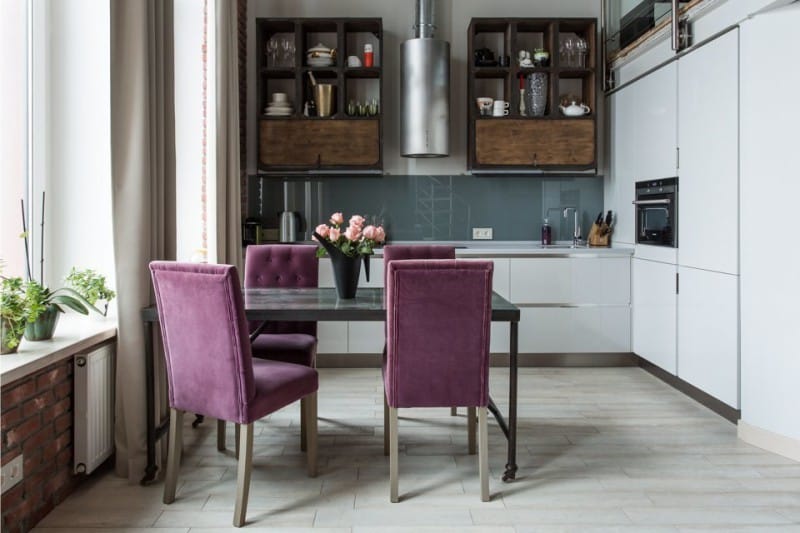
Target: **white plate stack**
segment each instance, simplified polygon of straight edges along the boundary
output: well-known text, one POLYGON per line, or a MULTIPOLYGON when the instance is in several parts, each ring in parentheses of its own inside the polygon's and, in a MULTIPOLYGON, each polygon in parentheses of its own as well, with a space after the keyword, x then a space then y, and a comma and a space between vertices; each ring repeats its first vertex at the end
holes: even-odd
POLYGON ((293 107, 288 98, 287 93, 272 93, 272 100, 265 109, 264 113, 268 116, 288 116, 292 115, 294 111, 293 107))
POLYGON ((334 65, 335 55, 335 50, 329 48, 321 43, 320 43, 308 49, 306 54, 308 66, 315 67, 328 67, 334 65))

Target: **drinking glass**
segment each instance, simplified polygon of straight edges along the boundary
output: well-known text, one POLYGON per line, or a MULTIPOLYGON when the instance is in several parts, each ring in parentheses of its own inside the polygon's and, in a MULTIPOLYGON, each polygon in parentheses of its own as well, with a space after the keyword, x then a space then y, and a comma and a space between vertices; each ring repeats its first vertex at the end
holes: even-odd
POLYGON ((563 40, 563 52, 564 66, 571 67, 575 66, 575 60, 576 38, 572 36, 570 36, 563 40))
POLYGON ((284 66, 289 67, 293 67, 295 60, 295 46, 294 42, 292 38, 284 38, 282 43, 284 62, 284 66))
POLYGON ((578 38, 575 44, 575 48, 577 55, 577 66, 581 68, 586 68, 586 58, 588 50, 588 44, 586 40, 582 38, 578 38))
POLYGON ((268 65, 273 67, 277 66, 278 40, 273 36, 268 40, 267 45, 268 65))

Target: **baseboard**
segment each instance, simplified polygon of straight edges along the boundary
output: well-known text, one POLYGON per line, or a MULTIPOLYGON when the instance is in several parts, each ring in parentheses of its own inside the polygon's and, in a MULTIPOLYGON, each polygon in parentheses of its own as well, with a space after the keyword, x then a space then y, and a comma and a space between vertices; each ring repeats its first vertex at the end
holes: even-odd
POLYGON ((664 370, 643 358, 636 356, 639 360, 639 366, 656 377, 660 379, 672 387, 713 411, 734 424, 740 419, 741 414, 740 410, 736 409, 708 394, 700 389, 664 370))
POLYGON ((740 420, 738 423, 737 432, 738 438, 747 443, 771 452, 788 458, 800 462, 800 440, 795 439, 752 425, 740 420))
MULTIPOLYGON (((549 354, 526 354, 518 355, 518 367, 612 367, 639 366, 639 357, 630 353, 571 353, 549 354)), ((382 359, 381 354, 317 354, 317 368, 380 368, 382 359)), ((509 354, 491 354, 490 366, 501 367, 508 366, 509 354)))

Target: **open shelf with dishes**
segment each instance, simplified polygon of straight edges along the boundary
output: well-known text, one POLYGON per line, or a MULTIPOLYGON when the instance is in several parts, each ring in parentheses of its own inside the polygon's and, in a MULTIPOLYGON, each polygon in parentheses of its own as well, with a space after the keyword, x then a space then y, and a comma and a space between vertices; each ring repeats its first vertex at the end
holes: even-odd
POLYGON ((589 171, 596 168, 596 107, 597 19, 491 18, 472 18, 468 32, 469 60, 467 72, 468 170, 562 171, 566 170, 589 171))
POLYGON ((266 173, 320 173, 347 170, 383 171, 382 153, 383 39, 382 20, 378 18, 257 18, 256 22, 257 90, 256 94, 259 116, 259 170, 266 173))

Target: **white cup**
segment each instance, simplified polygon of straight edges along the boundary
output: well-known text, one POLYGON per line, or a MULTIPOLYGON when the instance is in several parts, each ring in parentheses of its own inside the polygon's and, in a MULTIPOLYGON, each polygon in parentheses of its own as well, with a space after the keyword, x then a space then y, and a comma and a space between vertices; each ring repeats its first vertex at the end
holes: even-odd
POLYGON ((361 67, 362 65, 360 58, 356 56, 348 56, 347 59, 347 66, 350 67, 361 67))
POLYGON ((283 104, 288 103, 288 95, 285 93, 279 92, 277 92, 272 94, 272 102, 276 104, 283 104))
POLYGON ((493 107, 492 116, 498 117, 508 115, 509 113, 509 103, 505 101, 501 100, 495 100, 493 103, 493 107))

